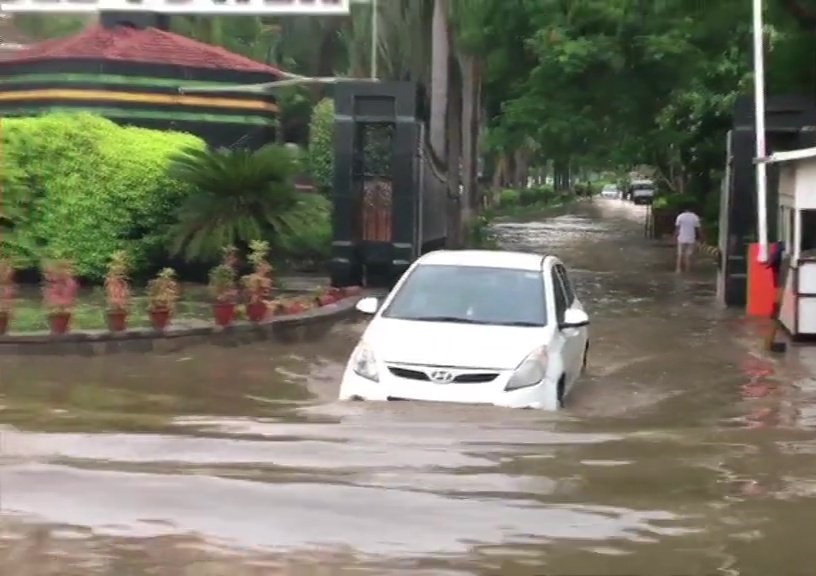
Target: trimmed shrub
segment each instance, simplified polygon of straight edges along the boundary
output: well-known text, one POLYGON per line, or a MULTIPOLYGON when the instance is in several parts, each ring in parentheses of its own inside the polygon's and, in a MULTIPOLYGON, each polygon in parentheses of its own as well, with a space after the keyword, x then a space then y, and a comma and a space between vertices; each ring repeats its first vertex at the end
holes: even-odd
POLYGON ((308 261, 315 263, 322 263, 328 260, 331 251, 332 231, 331 217, 332 205, 328 199, 318 194, 302 194, 296 207, 292 209, 288 215, 288 219, 293 225, 278 236, 277 244, 288 260, 301 262, 308 261))
POLYGON ((556 195, 553 189, 547 186, 540 186, 523 189, 522 188, 520 201, 522 205, 528 205, 544 203, 552 201, 556 195))
POLYGON ((103 278, 111 254, 119 250, 127 251, 135 273, 143 271, 149 261, 162 253, 165 241, 164 232, 173 219, 175 209, 190 190, 166 176, 169 157, 185 147, 205 147, 204 142, 192 135, 120 126, 104 118, 88 114, 54 114, 34 118, 4 119, 3 126, 5 201, 13 205, 13 228, 8 250, 21 268, 35 268, 43 258, 70 258, 76 265, 77 275, 96 280, 103 278))
POLYGON ((334 104, 332 98, 325 98, 314 106, 310 123, 308 146, 308 162, 310 173, 316 184, 325 191, 331 188, 333 184, 334 154, 333 144, 334 124, 334 104))
POLYGON ((521 195, 519 191, 512 189, 505 189, 500 192, 499 197, 499 207, 508 207, 518 205, 520 202, 521 195))

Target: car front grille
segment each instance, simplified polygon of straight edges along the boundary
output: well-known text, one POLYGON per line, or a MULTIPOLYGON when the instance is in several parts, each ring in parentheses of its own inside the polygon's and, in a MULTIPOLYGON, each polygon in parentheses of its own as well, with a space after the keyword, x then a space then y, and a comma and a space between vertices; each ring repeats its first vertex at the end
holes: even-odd
MULTIPOLYGON (((451 370, 455 375, 451 383, 462 383, 466 384, 473 383, 487 383, 496 379, 500 375, 496 372, 475 372, 456 370, 451 370)), ((423 369, 417 368, 407 368, 403 366, 388 366, 388 370, 395 376, 408 380, 423 381, 432 381, 428 374, 438 368, 427 368, 423 369)))

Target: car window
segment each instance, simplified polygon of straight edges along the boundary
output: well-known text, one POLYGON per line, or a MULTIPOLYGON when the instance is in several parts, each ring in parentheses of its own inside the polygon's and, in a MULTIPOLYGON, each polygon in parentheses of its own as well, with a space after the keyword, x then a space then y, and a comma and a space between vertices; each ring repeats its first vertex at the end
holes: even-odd
POLYGON ((555 308, 556 310, 556 320, 559 324, 564 321, 564 316, 566 311, 569 306, 565 292, 560 277, 555 268, 551 271, 553 287, 555 308))
POLYGON ((568 306, 569 308, 574 303, 576 296, 570 280, 569 279, 567 272, 564 266, 556 264, 555 269, 561 281, 568 306))
POLYGON ((498 325, 543 326, 547 324, 547 302, 542 272, 500 268, 428 264, 418 266, 412 271, 398 290, 381 316, 388 318, 410 320, 441 321, 498 325))

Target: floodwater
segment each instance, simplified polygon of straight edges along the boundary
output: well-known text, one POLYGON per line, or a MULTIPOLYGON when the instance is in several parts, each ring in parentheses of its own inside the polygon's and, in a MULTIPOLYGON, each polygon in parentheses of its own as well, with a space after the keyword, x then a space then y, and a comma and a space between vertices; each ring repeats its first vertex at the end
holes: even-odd
POLYGON ((450 405, 335 403, 340 370, 362 326, 342 325, 320 343, 296 348, 197 349, 170 356, 114 356, 102 358, 0 358, 0 574, 12 576, 141 575, 532 575, 716 574, 742 576, 810 573, 814 559, 813 524, 816 510, 816 381, 807 376, 807 357, 794 350, 781 362, 758 355, 758 328, 714 304, 713 264, 704 261, 689 277, 672 274, 672 249, 644 241, 639 230, 643 210, 618 201, 597 201, 546 221, 499 225, 498 231, 505 245, 553 252, 564 258, 593 321, 589 373, 559 413, 450 405))

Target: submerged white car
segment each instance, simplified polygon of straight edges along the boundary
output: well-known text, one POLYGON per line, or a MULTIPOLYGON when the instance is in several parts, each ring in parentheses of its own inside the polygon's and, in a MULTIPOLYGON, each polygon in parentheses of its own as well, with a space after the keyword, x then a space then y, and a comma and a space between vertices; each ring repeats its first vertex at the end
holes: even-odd
POLYGON ((358 311, 374 315, 347 363, 340 389, 340 400, 412 400, 488 404, 506 407, 556 409, 562 406, 570 389, 585 369, 588 349, 588 316, 575 294, 564 265, 555 257, 529 253, 475 250, 471 251, 437 251, 426 254, 413 263, 382 303, 372 296, 358 302, 358 311))

